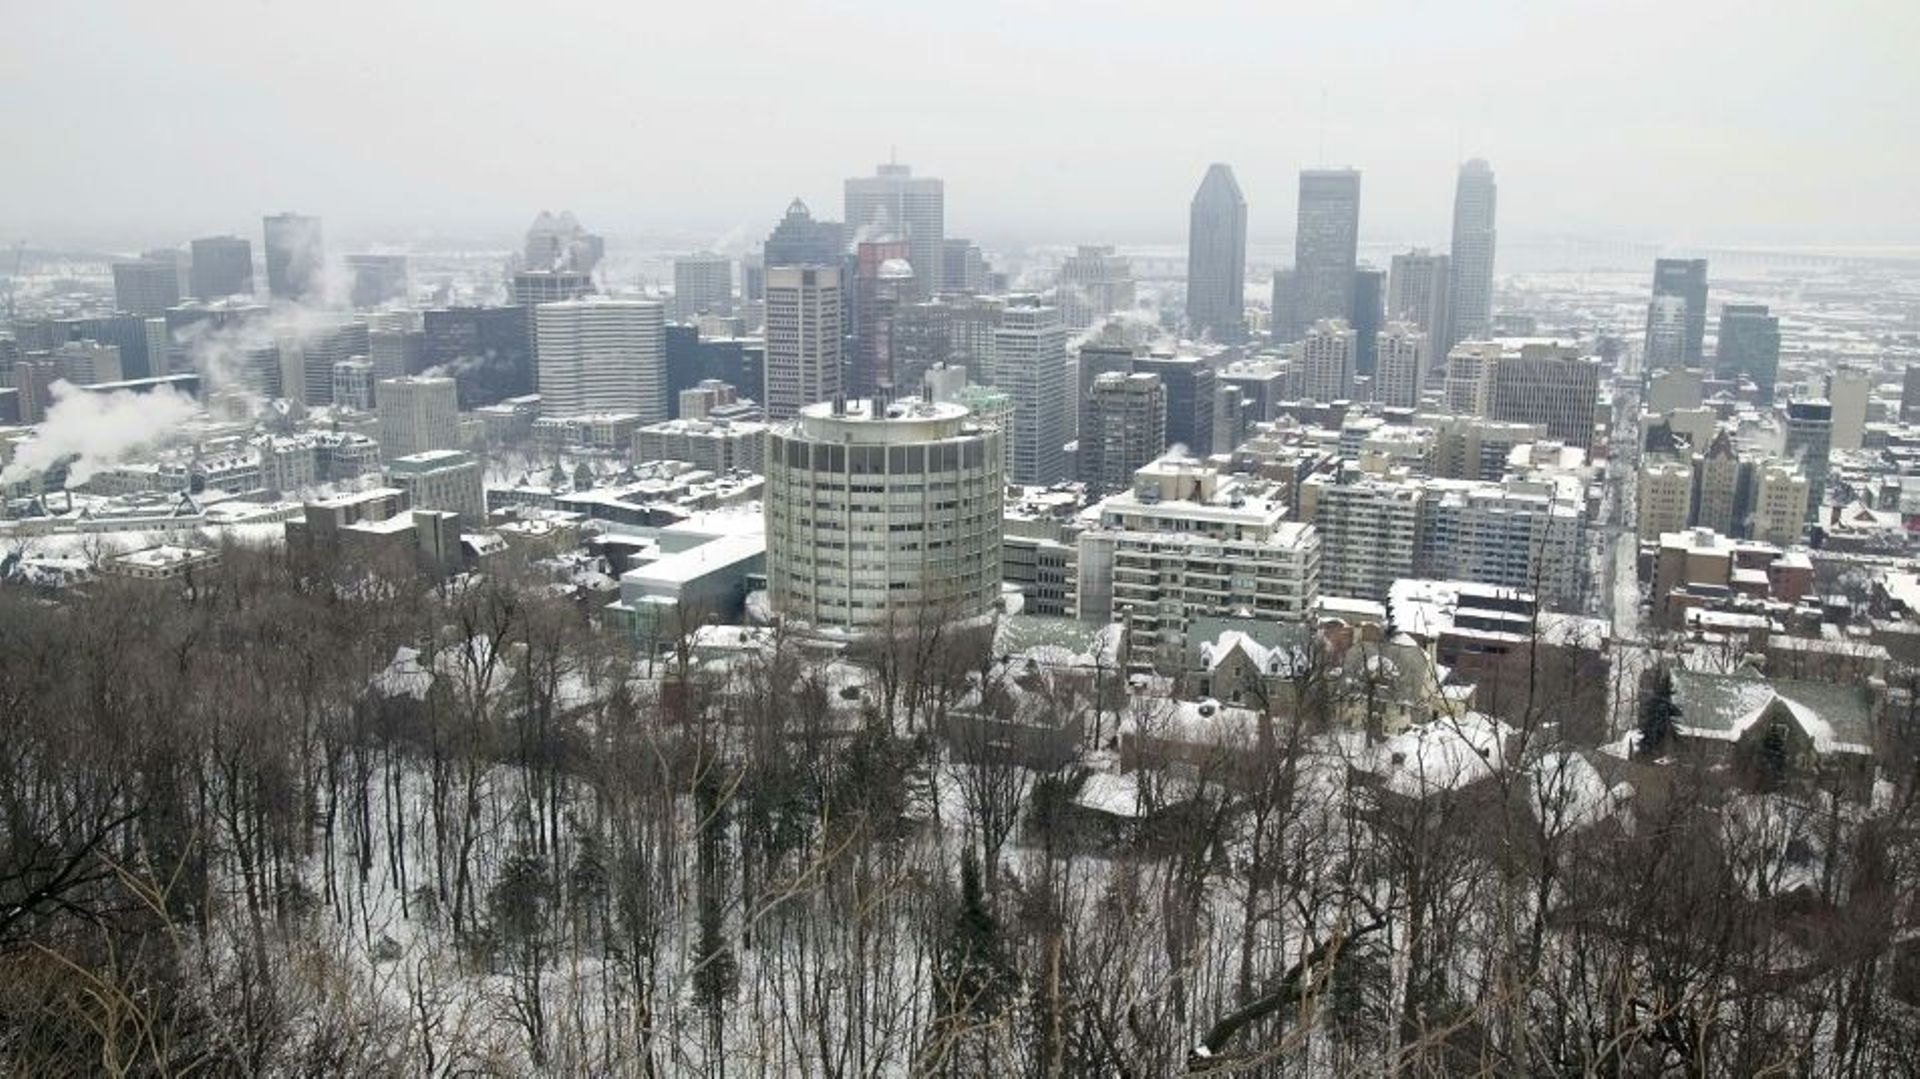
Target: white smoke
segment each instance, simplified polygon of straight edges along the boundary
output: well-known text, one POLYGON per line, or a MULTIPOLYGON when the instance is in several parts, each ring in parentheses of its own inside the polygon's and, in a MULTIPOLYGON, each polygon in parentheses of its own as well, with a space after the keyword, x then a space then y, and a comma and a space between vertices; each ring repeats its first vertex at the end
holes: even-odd
POLYGON ((189 398, 165 387, 143 395, 123 390, 110 393, 90 393, 61 380, 52 386, 53 401, 31 439, 20 445, 12 461, 0 473, 0 484, 20 483, 70 458, 66 484, 76 487, 101 470, 113 466, 141 450, 164 440, 197 412, 197 405, 189 398))

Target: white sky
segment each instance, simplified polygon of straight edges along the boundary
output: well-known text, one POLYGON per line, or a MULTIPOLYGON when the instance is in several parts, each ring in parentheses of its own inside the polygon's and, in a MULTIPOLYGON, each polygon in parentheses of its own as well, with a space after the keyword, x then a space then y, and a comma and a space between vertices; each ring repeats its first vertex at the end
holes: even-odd
POLYGON ((426 232, 513 238, 540 208, 570 208, 599 231, 763 236, 794 194, 837 218, 842 177, 867 172, 896 145, 901 160, 947 181, 949 235, 1057 241, 1180 242, 1191 192, 1211 160, 1231 162, 1247 195, 1255 240, 1291 233, 1296 169, 1325 162, 1364 169, 1363 236, 1444 245, 1456 162, 1484 155, 1498 172, 1502 237, 1568 233, 1671 242, 1888 243, 1920 241, 1919 2, 1662 2, 1312 3, 894 1, 886 4, 743 0, 696 3, 200 3, 193 0, 6 0, 0 56, 0 237, 168 243, 219 229, 257 237, 261 212, 290 208, 322 215, 334 235, 401 240, 426 232))

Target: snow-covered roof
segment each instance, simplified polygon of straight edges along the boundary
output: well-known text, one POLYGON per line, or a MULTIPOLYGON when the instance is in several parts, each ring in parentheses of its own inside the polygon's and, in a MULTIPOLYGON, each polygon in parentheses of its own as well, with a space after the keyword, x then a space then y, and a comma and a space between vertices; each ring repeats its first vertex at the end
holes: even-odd
POLYGON ((1456 718, 1446 718, 1422 724, 1393 737, 1374 750, 1374 759, 1366 766, 1391 792, 1411 798, 1459 790, 1492 776, 1505 765, 1506 743, 1514 729, 1498 720, 1477 712, 1468 712, 1456 718))
POLYGON ((1674 727, 1683 736, 1736 742, 1780 704, 1822 753, 1870 754, 1872 738, 1871 697, 1864 686, 1784 679, 1769 680, 1752 674, 1721 675, 1677 669, 1672 674, 1675 702, 1681 712, 1674 727))

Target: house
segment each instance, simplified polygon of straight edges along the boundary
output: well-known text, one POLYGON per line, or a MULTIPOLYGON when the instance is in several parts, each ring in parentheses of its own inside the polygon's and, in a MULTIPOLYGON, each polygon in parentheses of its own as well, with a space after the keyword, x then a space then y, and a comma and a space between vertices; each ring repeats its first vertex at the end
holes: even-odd
POLYGON ((1762 787, 1808 784, 1863 796, 1870 788, 1873 775, 1876 698, 1870 686, 1767 678, 1751 673, 1713 674, 1676 669, 1672 674, 1675 703, 1679 711, 1673 734, 1679 752, 1698 754, 1710 764, 1731 769, 1740 781, 1762 787))

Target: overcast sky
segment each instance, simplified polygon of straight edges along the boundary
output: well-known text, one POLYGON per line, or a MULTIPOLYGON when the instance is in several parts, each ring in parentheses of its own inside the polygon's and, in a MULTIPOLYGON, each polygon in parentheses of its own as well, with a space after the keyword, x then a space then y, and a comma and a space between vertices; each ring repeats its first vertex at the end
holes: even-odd
POLYGON ((1296 170, 1320 162, 1364 169, 1362 232, 1369 239, 1445 243, 1456 164, 1483 155, 1498 172, 1502 238, 1568 233, 1669 242, 1883 243, 1920 241, 1920 143, 1912 110, 1920 99, 1920 3, 1554 2, 1212 5, 1191 0, 1007 3, 988 0, 855 4, 746 0, 599 4, 235 3, 10 0, 0 44, 0 225, 7 239, 163 242, 223 229, 257 237, 261 212, 287 208, 323 215, 330 235, 402 240, 425 231, 511 238, 542 208, 569 208, 599 231, 762 236, 795 194, 837 218, 842 177, 867 171, 889 154, 947 182, 948 234, 1064 241, 1180 242, 1190 195, 1210 160, 1231 162, 1246 193, 1255 240, 1291 234, 1296 170))

